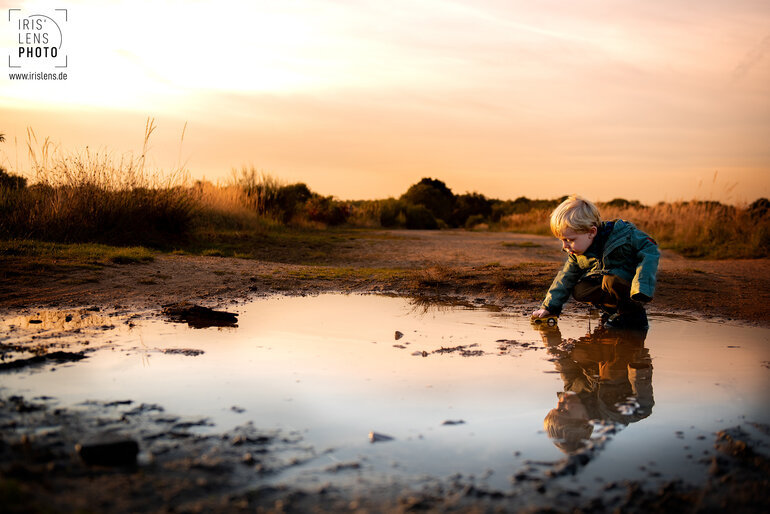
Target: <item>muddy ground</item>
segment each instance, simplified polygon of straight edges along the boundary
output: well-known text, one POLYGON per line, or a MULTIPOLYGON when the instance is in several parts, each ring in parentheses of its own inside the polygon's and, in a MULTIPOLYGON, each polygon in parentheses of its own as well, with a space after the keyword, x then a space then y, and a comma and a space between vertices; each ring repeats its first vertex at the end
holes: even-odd
MULTIPOLYGON (((63 271, 49 265, 38 272, 16 273, 27 257, 0 256, 0 310, 41 307, 97 306, 103 309, 128 308, 138 311, 156 311, 158 306, 186 299, 212 306, 261 295, 276 294, 309 294, 327 291, 358 292, 394 292, 398 294, 481 298, 497 304, 525 309, 536 307, 564 260, 558 241, 550 237, 493 232, 448 231, 353 231, 334 244, 310 244, 303 246, 272 246, 254 250, 261 260, 177 255, 158 255, 153 262, 63 271)), ((708 261, 687 259, 664 249, 660 263, 656 293, 649 312, 684 313, 702 317, 741 321, 764 326, 770 324, 770 259, 708 261)), ((570 302, 565 308, 565 313, 582 307, 570 302)))
MULTIPOLYGON (((560 487, 553 479, 523 477, 508 491, 486 490, 468 477, 458 476, 416 484, 360 480, 355 487, 346 488, 325 484, 309 490, 270 485, 270 477, 316 456, 297 434, 265 431, 248 424, 227 433, 202 435, 195 430, 207 420, 182 419, 158 405, 138 405, 130 400, 61 410, 52 398, 24 398, 5 394, 0 383, 0 504, 3 512, 645 512, 767 512, 770 507, 770 464, 766 449, 738 427, 728 427, 714 436, 713 452, 703 457, 710 465, 708 479, 697 487, 674 481, 656 489, 643 482, 608 483, 600 497, 587 497, 560 487), (138 444, 140 452, 136 464, 88 464, 75 450, 86 432, 116 433, 138 444)), ((377 232, 355 232, 339 244, 307 248, 268 248, 262 260, 163 255, 148 263, 48 271, 44 274, 16 273, 20 257, 1 258, 0 313, 31 312, 38 308, 75 307, 98 308, 103 314, 132 312, 144 316, 159 316, 160 306, 185 300, 223 309, 235 301, 274 294, 312 294, 326 291, 379 292, 484 301, 523 312, 535 308, 564 259, 553 238, 514 234, 453 231, 429 232, 377 232)), ((678 313, 769 326, 770 260, 714 261, 688 260, 664 251, 660 266, 658 290, 649 312, 678 313)), ((554 471, 581 465, 568 460, 554 464, 554 471)), ((566 315, 584 308, 568 303, 566 315)), ((761 431, 770 433, 770 426, 755 426, 761 431)), ((351 472, 343 466, 335 472, 351 472)))

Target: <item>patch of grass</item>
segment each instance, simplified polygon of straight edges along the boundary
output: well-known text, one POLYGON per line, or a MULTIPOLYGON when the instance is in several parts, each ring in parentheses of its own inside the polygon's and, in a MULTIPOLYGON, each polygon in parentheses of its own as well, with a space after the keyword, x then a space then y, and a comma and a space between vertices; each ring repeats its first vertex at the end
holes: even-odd
POLYGON ((495 276, 494 283, 496 289, 501 290, 508 290, 529 289, 537 285, 538 285, 528 278, 522 277, 517 277, 510 275, 499 274, 495 276))
POLYGON ((10 241, 0 241, 0 282, 4 279, 13 279, 14 281, 47 282, 54 280, 62 280, 64 284, 75 286, 99 282, 100 273, 105 267, 125 264, 149 262, 154 259, 154 253, 142 247, 123 248, 94 244, 68 244, 32 241, 28 240, 12 240, 10 241))
POLYGON ((450 285, 457 279, 457 271, 441 264, 438 264, 413 272, 413 285, 418 288, 436 288, 450 285))
POLYGON ((92 283, 97 283, 101 280, 96 276, 90 276, 92 277, 87 277, 75 279, 67 279, 62 282, 69 285, 82 285, 92 283))
POLYGON ((197 233, 190 242, 175 253, 262 260, 272 262, 312 265, 332 263, 341 251, 351 247, 354 241, 366 237, 360 230, 336 229, 313 230, 282 227, 276 227, 269 231, 229 230, 208 231, 197 233))
POLYGON ((542 245, 529 241, 524 241, 522 242, 504 242, 501 244, 505 247, 528 248, 537 248, 542 247, 542 245))
POLYGON ((25 257, 41 263, 50 262, 65 261, 71 265, 94 268, 112 264, 131 264, 153 262, 156 253, 144 247, 118 247, 93 243, 81 243, 73 244, 46 242, 29 240, 7 240, 0 242, 0 259, 6 257, 25 257))
POLYGON ((405 279, 412 276, 413 271, 399 268, 367 268, 345 267, 323 266, 311 266, 298 270, 291 270, 286 274, 293 278, 303 280, 369 280, 381 282, 386 282, 405 279))

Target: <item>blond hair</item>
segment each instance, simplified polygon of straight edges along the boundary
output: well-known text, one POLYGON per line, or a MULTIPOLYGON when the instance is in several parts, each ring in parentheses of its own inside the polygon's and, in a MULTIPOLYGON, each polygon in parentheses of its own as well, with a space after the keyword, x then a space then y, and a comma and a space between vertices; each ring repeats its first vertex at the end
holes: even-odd
POLYGON ((544 420, 544 427, 547 434, 557 448, 568 454, 574 453, 587 446, 587 440, 591 437, 593 430, 593 426, 585 420, 576 419, 565 416, 556 409, 552 409, 546 416, 544 420))
POLYGON ((578 233, 585 233, 590 231, 592 227, 601 225, 601 218, 598 208, 590 201, 577 195, 571 195, 557 207, 553 211, 550 218, 550 225, 552 233, 557 237, 561 237, 566 229, 568 228, 578 233))

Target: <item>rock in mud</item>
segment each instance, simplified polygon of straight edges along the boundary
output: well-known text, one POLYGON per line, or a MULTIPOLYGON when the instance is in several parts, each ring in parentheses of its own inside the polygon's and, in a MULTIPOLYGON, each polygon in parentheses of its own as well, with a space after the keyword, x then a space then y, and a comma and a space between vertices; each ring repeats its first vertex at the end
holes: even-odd
POLYGON ((372 431, 369 434, 369 439, 371 443, 391 441, 395 439, 394 438, 390 436, 372 431))
POLYGON ((13 361, 0 364, 0 371, 23 368, 26 367, 45 363, 51 361, 59 363, 78 361, 87 357, 81 352, 72 353, 72 352, 57 351, 54 352, 25 359, 18 359, 13 361))
POLYGON ((205 328, 214 326, 221 327, 232 327, 237 326, 237 314, 224 311, 219 311, 186 302, 182 302, 163 306, 162 312, 175 322, 185 322, 193 328, 205 328))
POLYGON ((361 464, 358 462, 341 462, 325 468, 325 471, 331 473, 338 473, 343 471, 356 470, 361 469, 361 464))
POLYGON ((89 465, 110 466, 132 466, 136 465, 136 460, 139 449, 138 443, 134 440, 117 433, 105 432, 87 439, 76 445, 76 451, 84 462, 89 465))
POLYGON ((174 354, 188 356, 198 356, 206 352, 202 350, 183 348, 173 348, 169 349, 164 349, 163 352, 165 354, 174 354))

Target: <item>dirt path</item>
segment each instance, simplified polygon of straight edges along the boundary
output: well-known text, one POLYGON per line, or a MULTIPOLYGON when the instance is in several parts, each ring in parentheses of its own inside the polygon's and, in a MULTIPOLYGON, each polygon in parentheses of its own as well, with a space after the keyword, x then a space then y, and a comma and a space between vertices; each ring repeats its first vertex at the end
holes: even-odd
MULTIPOLYGON (((160 255, 152 262, 144 264, 113 265, 98 269, 77 269, 65 272, 47 272, 31 277, 6 274, 0 289, 0 309, 94 305, 104 309, 119 308, 154 311, 161 305, 187 299, 210 305, 222 305, 232 301, 267 294, 309 294, 327 291, 444 295, 479 298, 504 305, 529 309, 540 301, 564 259, 557 241, 550 237, 493 232, 450 231, 352 231, 344 241, 314 255, 311 264, 292 263, 291 253, 276 247, 265 260, 172 255, 160 255)), ((686 259, 664 250, 659 271, 659 284, 649 312, 684 313, 770 325, 770 259, 707 261, 686 259)), ((7 271, 13 269, 23 257, 3 257, 0 263, 7 271)), ((579 308, 575 303, 569 303, 565 310, 579 308)))

